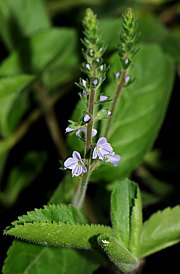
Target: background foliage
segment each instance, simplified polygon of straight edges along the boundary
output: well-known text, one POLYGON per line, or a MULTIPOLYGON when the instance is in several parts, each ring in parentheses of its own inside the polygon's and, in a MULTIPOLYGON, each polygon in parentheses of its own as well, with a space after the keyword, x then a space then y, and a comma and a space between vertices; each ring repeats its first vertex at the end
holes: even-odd
MULTIPOLYGON (((120 110, 114 120, 110 137, 113 148, 123 156, 122 164, 115 170, 108 166, 102 166, 93 176, 89 191, 89 202, 99 214, 98 223, 109 223, 109 193, 106 189, 112 189, 112 185, 116 184, 116 179, 129 175, 139 183, 142 194, 144 213, 144 219, 148 218, 151 213, 169 206, 173 207, 178 203, 180 191, 178 179, 178 171, 180 167, 179 148, 179 136, 177 130, 179 111, 179 96, 178 89, 180 57, 180 29, 178 23, 180 6, 178 1, 154 0, 119 1, 99 0, 61 0, 46 1, 40 0, 2 0, 0 4, 0 138, 0 187, 1 223, 2 230, 13 220, 27 211, 43 206, 50 200, 57 202, 68 202, 72 196, 71 181, 67 176, 62 180, 64 173, 59 170, 58 159, 65 159, 72 148, 81 145, 72 139, 66 146, 64 130, 78 100, 78 90, 74 83, 81 73, 79 69, 82 56, 80 50, 81 22, 86 7, 92 7, 98 15, 102 38, 107 47, 105 60, 112 65, 104 88, 105 93, 111 95, 113 88, 112 73, 117 70, 119 66, 117 56, 115 52, 118 42, 117 30, 120 29, 120 15, 128 6, 133 7, 138 19, 140 32, 140 51, 135 59, 132 74, 137 80, 125 90, 119 106, 120 110), (98 208, 94 205, 98 200, 98 208), (68 190, 65 197, 64 190, 68 190), (57 187, 56 193, 51 197, 57 187)), ((18 261, 17 257, 26 246, 27 254, 32 254, 31 259, 24 253, 23 264, 17 266, 16 273, 22 273, 28 269, 28 273, 44 273, 43 260, 51 260, 52 266, 61 256, 64 266, 64 273, 68 273, 67 258, 71 257, 74 273, 83 273, 83 265, 88 265, 90 274, 97 268, 99 263, 94 260, 86 260, 94 255, 82 254, 73 250, 44 248, 14 241, 8 255, 18 261), (32 264, 38 257, 38 265, 32 264)), ((143 273, 152 273, 156 270, 163 274, 162 261, 166 270, 166 259, 176 266, 175 256, 178 246, 163 252, 154 255, 148 259, 143 273)), ((3 264, 11 239, 2 237, 1 264, 3 264)), ((4 273, 13 273, 9 265, 4 269, 4 273)), ((78 106, 72 116, 79 115, 78 106)), ((144 227, 144 233, 148 233, 148 227, 144 227)))

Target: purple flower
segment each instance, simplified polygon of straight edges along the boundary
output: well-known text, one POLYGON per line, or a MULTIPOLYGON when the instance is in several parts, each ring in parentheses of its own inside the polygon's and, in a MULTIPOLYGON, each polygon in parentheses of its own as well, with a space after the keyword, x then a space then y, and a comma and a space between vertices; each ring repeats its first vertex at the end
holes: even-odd
MULTIPOLYGON (((76 136, 80 138, 81 139, 85 139, 87 130, 87 128, 85 127, 78 129, 76 133, 76 136)), ((92 129, 92 137, 93 137, 97 134, 97 130, 96 129, 92 129)))
POLYGON ((81 158, 81 156, 79 152, 75 151, 72 153, 72 157, 69 157, 64 163, 64 168, 67 169, 71 169, 72 171, 72 176, 76 176, 76 177, 82 174, 82 173, 86 173, 87 171, 87 169, 81 158))
POLYGON ((86 87, 86 82, 87 84, 86 80, 82 79, 82 86, 85 87, 86 87))
POLYGON ((84 123, 85 122, 88 122, 90 119, 90 115, 86 114, 85 114, 83 118, 84 123))
POLYGON ((97 86, 98 84, 98 79, 94 79, 93 82, 94 86, 97 86))
POLYGON ((72 128, 68 127, 65 129, 65 133, 68 133, 76 130, 76 128, 72 128))
POLYGON ((108 96, 102 95, 100 95, 100 100, 98 101, 103 102, 104 102, 108 100, 108 96))
POLYGON ((125 77, 125 84, 128 84, 129 80, 130 82, 130 77, 131 76, 127 75, 125 77))
POLYGON ((111 146, 107 141, 105 137, 101 137, 98 141, 95 148, 94 149, 92 159, 96 159, 97 157, 102 160, 106 159, 105 158, 105 155, 111 154, 113 151, 112 147, 111 146))
POLYGON ((105 162, 112 163, 113 165, 113 166, 117 167, 121 158, 120 155, 118 155, 113 152, 111 154, 105 155, 105 162))

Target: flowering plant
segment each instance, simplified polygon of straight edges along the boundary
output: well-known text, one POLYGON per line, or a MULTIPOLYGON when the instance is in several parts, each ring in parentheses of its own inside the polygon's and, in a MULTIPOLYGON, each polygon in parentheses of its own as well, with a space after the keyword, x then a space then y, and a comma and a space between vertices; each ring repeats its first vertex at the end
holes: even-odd
MULTIPOLYGON (((146 75, 137 74, 141 66, 135 68, 138 62, 148 67, 149 63, 144 63, 144 56, 151 51, 147 46, 137 46, 139 37, 136 18, 131 8, 122 15, 120 39, 117 53, 113 55, 110 61, 111 66, 105 64, 104 57, 106 48, 102 41, 97 19, 92 9, 87 9, 83 20, 84 36, 82 40, 84 61, 81 68, 83 75, 77 84, 80 100, 74 113, 65 130, 69 144, 72 149, 70 157, 66 157, 66 152, 61 150, 61 155, 64 160, 61 168, 66 174, 60 186, 51 198, 50 203, 42 208, 31 211, 20 217, 4 230, 4 234, 33 243, 26 244, 26 250, 30 249, 35 255, 41 256, 47 252, 47 259, 51 260, 50 265, 57 264, 52 273, 80 273, 81 270, 90 274, 102 266, 107 272, 110 268, 111 273, 137 273, 143 266, 145 257, 180 241, 180 229, 178 216, 180 216, 180 207, 168 208, 153 214, 147 221, 143 223, 141 193, 138 184, 127 178, 141 160, 154 140, 161 123, 168 101, 161 97, 171 90, 160 83, 160 95, 157 95, 157 90, 152 87, 156 79, 152 77, 152 86, 146 88, 146 75), (100 176, 105 182, 108 193, 107 205, 110 197, 110 206, 111 224, 102 213, 94 214, 100 208, 90 205, 87 198, 88 184, 92 182, 97 183, 100 176), (62 257, 66 262, 69 266, 64 266, 62 257), (107 88, 103 87, 107 80, 107 88), (144 97, 144 105, 140 99, 144 97), (61 260, 62 265, 57 263, 61 260), (154 98, 159 102, 156 104, 154 98), (143 123, 143 130, 140 124, 143 123), (80 252, 76 250, 85 250, 80 252)), ((169 65, 169 71, 173 71, 173 62, 155 46, 152 46, 152 54, 157 55, 158 62, 153 66, 157 69, 157 75, 159 71, 156 64, 160 61, 164 63, 163 69, 169 65)), ((10 250, 3 269, 4 274, 10 273, 8 269, 10 264, 10 260, 22 245, 22 242, 16 241, 10 250)), ((39 85, 35 87, 42 100, 42 87, 39 85)), ((44 110, 53 115, 49 106, 44 103, 44 110)), ((97 204, 100 204, 103 195, 99 194, 97 204)), ((41 274, 47 267, 39 267, 41 274)), ((33 273, 27 268, 23 273, 33 273)), ((24 258, 25 264, 30 259, 24 258)))

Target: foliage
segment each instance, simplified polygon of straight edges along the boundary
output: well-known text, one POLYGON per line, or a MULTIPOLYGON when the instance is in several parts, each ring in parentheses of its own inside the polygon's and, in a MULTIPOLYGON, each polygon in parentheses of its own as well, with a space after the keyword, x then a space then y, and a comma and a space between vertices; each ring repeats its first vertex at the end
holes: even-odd
MULTIPOLYGON (((132 1, 88 0, 73 1, 45 0, 2 0, 0 4, 0 137, 0 196, 1 212, 3 216, 1 224, 5 235, 12 236, 20 240, 14 240, 8 251, 2 270, 3 274, 24 273, 102 273, 136 273, 140 271, 150 273, 143 264, 145 257, 178 243, 180 239, 180 225, 179 188, 177 177, 180 164, 178 145, 179 141, 178 133, 174 133, 174 122, 178 116, 176 92, 180 61, 179 56, 180 48, 179 27, 177 23, 179 3, 164 0, 158 1, 132 1), (58 158, 62 164, 58 171, 58 158), (80 60, 83 60, 80 70, 80 60)), ((169 257, 170 272, 174 268, 169 257)), ((159 262, 158 267, 162 268, 164 263, 159 262)))

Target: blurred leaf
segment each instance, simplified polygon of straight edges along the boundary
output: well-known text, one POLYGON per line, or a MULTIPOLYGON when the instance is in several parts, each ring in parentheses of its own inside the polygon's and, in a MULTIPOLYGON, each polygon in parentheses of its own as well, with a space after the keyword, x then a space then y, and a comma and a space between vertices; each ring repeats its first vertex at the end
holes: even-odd
POLYGON ((13 50, 13 49, 17 48, 18 44, 22 42, 23 38, 30 36, 35 32, 42 30, 42 29, 50 27, 50 21, 44 5, 44 0, 15 0, 17 1, 11 0, 4 0, 0 2, 0 34, 9 50, 13 50))
POLYGON ((161 198, 154 194, 144 191, 142 191, 141 194, 143 207, 146 207, 157 203, 161 201, 161 198))
POLYGON ((14 51, 2 64, 0 68, 0 75, 3 76, 7 75, 20 74, 24 72, 33 73, 38 73, 42 72, 46 70, 50 67, 52 70, 52 62, 57 62, 57 58, 59 58, 59 64, 62 65, 62 70, 66 58, 68 58, 68 55, 73 51, 76 44, 76 35, 74 29, 62 28, 61 29, 55 28, 50 29, 46 30, 34 34, 31 38, 24 40, 22 44, 17 51, 14 51))
MULTIPOLYGON (((109 180, 110 181, 127 176, 134 169, 140 164, 143 159, 144 154, 150 149, 157 135, 164 118, 172 89, 174 77, 174 68, 172 59, 163 53, 157 45, 144 45, 134 59, 134 66, 131 71, 132 78, 137 77, 134 83, 123 90, 121 95, 121 99, 114 114, 114 118, 112 123, 112 127, 109 131, 109 140, 115 152, 121 155, 122 158, 118 167, 114 168, 115 167, 105 164, 99 167, 94 173, 93 179, 109 180)), ((111 68, 116 73, 119 62, 119 56, 115 54, 111 60, 111 68)), ((114 96, 115 88, 114 80, 112 80, 105 93, 111 98, 114 96)))
POLYGON ((57 187, 50 200, 50 204, 51 202, 56 203, 62 203, 69 204, 71 201, 73 197, 74 193, 74 184, 75 186, 73 179, 71 175, 66 175, 61 181, 58 187, 57 187))
POLYGON ((126 179, 116 182, 116 183, 111 195, 111 214, 113 229, 115 234, 114 236, 129 250, 136 256, 138 251, 140 238, 142 223, 142 216, 141 201, 140 192, 138 186, 133 182, 128 179, 126 179))
POLYGON ((83 249, 91 249, 91 239, 98 236, 99 234, 104 233, 108 235, 112 235, 112 231, 110 227, 101 225, 95 225, 93 224, 89 225, 65 223, 61 222, 56 222, 37 221, 30 223, 29 222, 22 224, 18 224, 7 228, 4 232, 5 235, 15 236, 17 238, 32 242, 38 244, 48 246, 63 247, 83 249))
POLYGON ((119 44, 119 40, 121 25, 121 19, 119 18, 107 18, 99 20, 99 26, 100 30, 102 33, 102 39, 104 43, 107 47, 107 50, 112 50, 117 49, 117 48, 119 44))
POLYGON ((68 273, 76 274, 74 273, 83 274, 92 274, 99 264, 95 258, 95 255, 92 259, 89 255, 89 252, 82 254, 74 250, 68 249, 53 248, 43 247, 28 243, 24 243, 16 240, 8 250, 8 255, 5 262, 3 269, 3 274, 10 274, 14 273, 19 274, 25 273, 30 274, 43 274, 47 273, 58 274, 70 274, 68 273))
POLYGON ((161 198, 166 198, 171 194, 173 190, 173 186, 164 181, 160 180, 152 175, 147 169, 142 166, 141 167, 140 166, 136 172, 136 173, 146 187, 147 188, 153 192, 153 193, 158 195, 161 198))
POLYGON ((156 252, 160 250, 180 242, 180 206, 177 206, 173 208, 167 208, 162 211, 159 211, 153 214, 143 225, 143 227, 141 235, 141 240, 139 257, 141 257, 141 258, 156 252))
POLYGON ((46 153, 29 152, 24 158, 21 163, 17 166, 13 168, 9 175, 5 189, 3 192, 0 192, 0 202, 7 206, 12 206, 16 201, 18 197, 22 190, 26 188, 36 177, 40 171, 41 171, 46 159, 46 153))
POLYGON ((8 152, 6 151, 1 152, 0 150, 0 190, 1 188, 1 180, 3 173, 4 168, 8 154, 8 152))
POLYGON ((141 34, 140 36, 140 40, 145 43, 151 44, 157 43, 160 45, 164 52, 171 56, 174 60, 176 63, 180 63, 180 54, 179 56, 180 48, 180 38, 158 22, 154 17, 150 16, 146 16, 144 17, 140 17, 139 20, 139 29, 141 34))
POLYGON ((11 131, 16 127, 18 122, 19 122, 19 119, 23 113, 24 109, 24 105, 18 109, 17 108, 17 112, 15 115, 16 109, 14 109, 15 103, 17 99, 21 94, 22 90, 26 87, 33 81, 34 77, 29 75, 20 75, 18 76, 8 77, 4 78, 0 78, 0 134, 4 136, 8 136, 11 131), (12 111, 14 116, 14 118, 13 116, 11 121, 10 117, 10 113, 12 116, 12 111))

